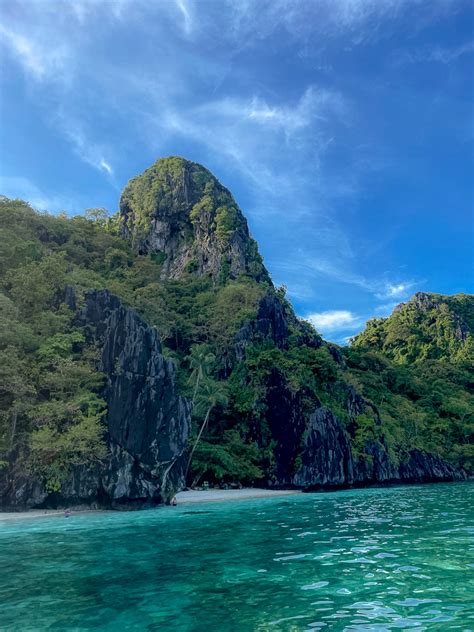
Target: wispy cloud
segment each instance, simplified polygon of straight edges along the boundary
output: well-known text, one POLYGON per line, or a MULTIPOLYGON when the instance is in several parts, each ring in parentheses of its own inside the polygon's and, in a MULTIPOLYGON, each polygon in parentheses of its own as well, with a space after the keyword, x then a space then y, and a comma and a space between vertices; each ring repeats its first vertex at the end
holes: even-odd
MULTIPOLYGON (((320 56, 335 38, 344 37, 344 50, 350 50, 359 46, 391 37, 393 28, 397 20, 404 18, 404 27, 407 34, 416 33, 419 29, 429 27, 456 9, 459 0, 432 0, 428 7, 424 0, 344 0, 320 0, 316 3, 312 0, 261 0, 257 2, 242 2, 236 3, 232 0, 226 0, 232 17, 228 20, 228 31, 240 48, 251 47, 257 41, 264 40, 270 32, 280 29, 293 39, 300 47, 302 55, 320 56)), ((216 28, 223 28, 218 20, 216 28)))
POLYGON ((20 32, 8 28, 0 24, 0 39, 3 43, 23 67, 28 74, 39 82, 52 75, 57 76, 65 66, 68 53, 66 45, 62 43, 58 46, 50 46, 49 48, 33 38, 20 32))
POLYGON ((175 0, 177 7, 182 15, 183 19, 183 28, 185 33, 189 34, 192 30, 193 26, 193 22, 190 8, 186 1, 187 0, 175 0))
POLYGON ((315 167, 332 140, 326 129, 336 120, 341 123, 348 109, 341 95, 315 86, 309 86, 294 104, 275 104, 256 96, 249 98, 227 98, 204 102, 196 106, 175 108, 170 104, 165 105, 157 115, 150 114, 151 123, 159 130, 192 139, 207 146, 213 155, 232 160, 233 166, 241 171, 243 175, 254 181, 259 188, 271 193, 278 190, 280 195, 285 193, 285 188, 298 188, 298 175, 292 168, 291 152, 300 159, 302 152, 310 152, 315 167), (282 143, 290 150, 285 156, 285 161, 275 162, 282 150, 282 143))
POLYGON ((435 46, 426 46, 422 48, 398 51, 394 57, 395 64, 416 63, 440 63, 446 65, 456 61, 460 58, 474 53, 474 42, 472 40, 450 48, 437 45, 435 46))
POLYGON ((419 282, 413 281, 404 281, 396 284, 390 283, 386 283, 384 288, 380 291, 376 293, 377 298, 383 299, 396 298, 401 298, 407 296, 410 292, 419 282))
POLYGON ((80 202, 82 201, 66 195, 52 195, 43 191, 27 178, 15 176, 0 176, 0 194, 12 199, 21 199, 28 202, 34 208, 40 211, 47 211, 51 213, 65 212, 73 214, 80 214, 85 206, 80 202))
POLYGON ((103 159, 102 159, 99 164, 99 167, 104 170, 110 175, 113 175, 113 170, 111 166, 103 159))
POLYGON ((74 152, 82 161, 88 164, 100 172, 104 173, 108 176, 113 177, 114 171, 108 159, 104 156, 111 152, 103 145, 94 143, 85 132, 81 123, 73 119, 70 115, 63 112, 58 112, 55 120, 57 127, 65 137, 71 144, 74 152))

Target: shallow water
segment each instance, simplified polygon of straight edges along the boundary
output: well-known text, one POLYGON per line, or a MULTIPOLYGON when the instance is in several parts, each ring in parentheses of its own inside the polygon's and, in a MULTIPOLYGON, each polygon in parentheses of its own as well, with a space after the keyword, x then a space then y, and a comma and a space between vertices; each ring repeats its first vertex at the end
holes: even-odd
POLYGON ((54 517, 0 523, 0 630, 181 630, 185 631, 320 630, 474 630, 474 482, 364 490, 163 508, 143 512, 78 515, 67 519, 54 517))

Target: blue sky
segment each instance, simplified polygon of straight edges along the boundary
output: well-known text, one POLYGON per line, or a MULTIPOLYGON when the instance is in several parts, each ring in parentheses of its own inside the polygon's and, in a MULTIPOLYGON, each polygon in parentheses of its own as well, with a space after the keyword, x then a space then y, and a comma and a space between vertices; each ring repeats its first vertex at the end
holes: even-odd
POLYGON ((36 208, 80 214, 86 207, 103 206, 115 213, 124 184, 163 155, 182 155, 207 166, 235 194, 276 284, 284 283, 299 315, 310 318, 328 339, 341 342, 361 329, 368 318, 385 315, 416 291, 473 292, 473 182, 474 12, 470 0, 199 0, 6 1, 0 7, 1 102, 0 193, 29 200, 36 208))

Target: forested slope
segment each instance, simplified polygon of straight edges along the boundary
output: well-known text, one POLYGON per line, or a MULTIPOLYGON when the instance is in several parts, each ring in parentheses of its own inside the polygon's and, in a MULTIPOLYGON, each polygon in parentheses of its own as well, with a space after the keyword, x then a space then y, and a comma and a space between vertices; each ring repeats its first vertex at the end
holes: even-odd
POLYGON ((310 488, 402 480, 433 480, 463 477, 459 468, 473 468, 473 296, 450 297, 420 294, 385 320, 371 322, 347 350, 324 342, 310 324, 296 317, 282 290, 273 287, 243 216, 231 194, 204 168, 179 158, 161 160, 126 187, 118 213, 110 218, 99 208, 74 218, 37 213, 22 201, 0 200, 1 249, 0 254, 0 494, 4 505, 39 504, 50 498, 114 504, 110 499, 129 501, 132 494, 147 501, 146 484, 154 488, 148 495, 160 503, 182 484, 201 481, 300 486, 310 488), (166 435, 170 440, 150 457, 149 445, 135 445, 128 436, 145 425, 148 429, 141 442, 166 435), (118 419, 116 399, 123 388, 138 403, 127 419, 118 419), (131 361, 117 345, 111 357, 108 349, 119 333, 130 350, 139 336, 142 353, 131 361), (125 471, 129 484, 124 492, 117 482, 125 471), (37 491, 34 502, 27 499, 33 482, 37 491), (150 392, 150 370, 158 381, 150 392), (139 470, 143 485, 133 489, 139 470))

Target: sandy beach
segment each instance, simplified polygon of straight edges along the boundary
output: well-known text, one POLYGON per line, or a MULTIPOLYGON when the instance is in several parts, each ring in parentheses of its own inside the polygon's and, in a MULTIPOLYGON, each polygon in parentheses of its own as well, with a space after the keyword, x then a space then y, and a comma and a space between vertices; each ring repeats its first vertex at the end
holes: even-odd
POLYGON ((185 504, 210 502, 264 498, 292 495, 302 493, 298 490, 273 490, 254 488, 244 488, 242 489, 223 490, 217 489, 212 489, 204 491, 187 491, 179 492, 176 496, 178 504, 185 504))

